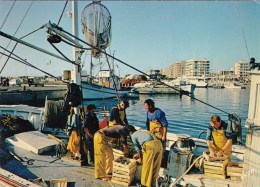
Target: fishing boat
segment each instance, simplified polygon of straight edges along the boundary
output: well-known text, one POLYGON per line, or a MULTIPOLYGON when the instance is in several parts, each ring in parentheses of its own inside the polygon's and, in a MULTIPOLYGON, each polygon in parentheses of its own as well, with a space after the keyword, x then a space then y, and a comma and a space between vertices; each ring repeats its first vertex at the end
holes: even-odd
MULTIPOLYGON (((45 181, 52 185, 59 180, 60 185, 64 180, 75 186, 111 186, 111 183, 94 179, 94 169, 89 167, 90 168, 81 167, 81 163, 73 161, 63 160, 59 158, 52 153, 48 154, 39 155, 20 147, 17 147, 13 144, 9 142, 7 146, 8 151, 12 152, 13 158, 7 162, 1 163, 1 168, 9 171, 26 179, 33 179, 32 182, 37 182, 37 180, 46 184, 45 181)), ((162 181, 168 186, 173 186, 177 183, 184 186, 188 185, 195 186, 211 186, 215 184, 219 186, 254 186, 256 180, 259 185, 259 176, 254 174, 259 171, 257 164, 250 163, 254 160, 259 160, 259 145, 257 145, 259 139, 257 126, 260 126, 259 121, 259 104, 259 98, 258 93, 260 81, 260 73, 255 70, 252 80, 250 102, 249 106, 250 110, 247 123, 249 130, 251 130, 247 140, 247 145, 251 149, 247 149, 243 146, 237 145, 232 147, 232 160, 237 161, 241 161, 245 160, 245 155, 248 160, 245 162, 247 165, 244 170, 243 181, 226 179, 217 179, 208 177, 201 173, 182 175, 177 177, 172 177, 168 179, 164 176, 170 176, 173 174, 169 169, 173 168, 173 166, 178 166, 186 172, 186 167, 180 167, 184 162, 175 162, 172 166, 170 161, 170 168, 162 168, 160 174, 162 181), (182 183, 178 183, 183 178, 182 183)), ((24 120, 28 119, 36 131, 41 131, 55 136, 59 138, 54 140, 60 143, 61 139, 66 139, 67 138, 63 129, 49 128, 47 132, 45 124, 45 118, 48 112, 48 108, 35 108, 30 106, 18 105, 11 106, 7 105, 0 105, 0 114, 3 115, 7 114, 23 116, 24 120)), ((190 166, 192 166, 191 162, 196 162, 191 158, 199 156, 204 152, 208 150, 205 140, 197 138, 192 138, 186 135, 177 135, 172 133, 168 133, 166 145, 168 151, 171 151, 175 142, 179 143, 179 147, 180 151, 193 150, 188 154, 189 159, 185 161, 190 166), (191 138, 194 142, 193 148, 187 147, 187 143, 191 138)), ((8 186, 12 182, 16 184, 16 186, 24 186, 25 184, 15 180, 11 176, 7 171, 7 175, 0 174, 0 178, 1 184, 8 186)), ((136 182, 140 182, 140 173, 136 172, 136 179, 132 184, 133 186, 137 186, 136 182)), ((78 76, 76 73, 74 82, 79 83, 78 76)), ((75 72, 77 72, 78 64, 75 64, 75 72)), ((92 52, 97 56, 99 51, 92 52)), ((26 186, 32 186, 36 184, 34 183, 26 186)), ((0 133, 3 133, 2 128, 0 133)), ((75 4, 77 1, 73 1, 75 4)))
POLYGON ((132 94, 129 90, 121 90, 120 85, 120 80, 118 76, 111 75, 110 71, 108 70, 103 70, 99 72, 99 74, 98 83, 95 83, 86 81, 82 81, 81 83, 82 87, 83 99, 87 100, 104 99, 114 98, 118 95, 120 97, 131 97, 131 93, 132 94))

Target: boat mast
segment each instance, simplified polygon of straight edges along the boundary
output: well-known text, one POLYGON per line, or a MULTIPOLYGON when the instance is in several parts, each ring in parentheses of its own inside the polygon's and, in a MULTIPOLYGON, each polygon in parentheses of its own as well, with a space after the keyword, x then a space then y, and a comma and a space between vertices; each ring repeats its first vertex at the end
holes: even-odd
MULTIPOLYGON (((80 51, 75 47, 73 47, 72 51, 73 55, 72 60, 78 65, 73 65, 72 69, 71 78, 72 82, 78 84, 79 86, 80 82, 80 72, 79 63, 80 51)), ((72 34, 76 37, 78 38, 78 2, 77 0, 73 0, 72 3, 72 34)), ((75 41, 77 41, 76 38, 75 41)))

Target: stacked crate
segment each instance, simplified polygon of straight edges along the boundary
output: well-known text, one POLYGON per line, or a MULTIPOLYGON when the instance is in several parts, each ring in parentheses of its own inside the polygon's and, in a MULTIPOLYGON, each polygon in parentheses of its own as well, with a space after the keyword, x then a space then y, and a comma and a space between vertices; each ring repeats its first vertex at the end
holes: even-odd
MULTIPOLYGON (((115 144, 111 144, 113 152, 114 158, 114 160, 121 156, 124 156, 124 149, 121 145, 115 144)), ((128 157, 133 157, 134 154, 136 154, 135 148, 133 143, 129 135, 127 138, 127 143, 129 151, 129 153, 128 157)))
POLYGON ((226 158, 228 157, 218 157, 210 158, 207 153, 204 152, 203 154, 205 159, 204 164, 204 171, 205 175, 210 177, 222 179, 226 179, 227 177, 227 175, 226 168, 229 162, 230 161, 226 158))
POLYGON ((118 157, 124 156, 124 153, 121 149, 123 148, 119 147, 114 147, 113 149, 112 147, 114 158, 115 161, 118 157))
POLYGON ((233 180, 242 180, 241 176, 242 178, 243 166, 243 162, 231 162, 227 168, 227 176, 230 176, 230 179, 233 180))
POLYGON ((121 157, 119 157, 113 161, 113 170, 111 182, 125 186, 129 186, 131 183, 133 181, 136 169, 136 160, 127 158, 128 157, 119 156, 121 157))

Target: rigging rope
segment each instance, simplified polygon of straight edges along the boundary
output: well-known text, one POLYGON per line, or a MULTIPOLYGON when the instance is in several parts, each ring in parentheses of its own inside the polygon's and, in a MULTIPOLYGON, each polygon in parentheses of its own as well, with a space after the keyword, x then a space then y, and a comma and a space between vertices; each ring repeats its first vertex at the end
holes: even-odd
MULTIPOLYGON (((21 21, 14 34, 12 35, 15 36, 16 35, 18 31, 24 20, 32 6, 33 2, 34 1, 32 1, 27 10, 21 21)), ((8 48, 12 41, 13 40, 10 40, 6 47, 6 50, 8 48)), ((2 68, 1 73, 2 71, 5 66, 7 62, 6 60, 6 62, 2 68)), ((0 58, 1 59, 3 55, 3 53, 0 58)), ((5 49, 4 52, 5 54, 5 49)), ((14 48, 13 49, 14 51, 14 48)))
POLYGON ((72 61, 68 58, 56 47, 55 47, 53 43, 49 42, 52 46, 54 48, 66 59, 68 60, 66 61, 68 61, 75 65, 79 65, 77 64, 76 63, 72 61))
MULTIPOLYGON (((116 96, 119 103, 120 99, 118 92, 117 86, 115 82, 115 75, 113 71, 115 70, 112 70, 110 65, 109 62, 107 55, 106 56, 107 63, 109 67, 109 70, 112 74, 113 72, 112 76, 112 80, 114 85, 114 90, 115 88, 116 96)), ((106 52, 105 49, 104 51, 106 52)))
POLYGON ((68 2, 68 0, 66 0, 66 2, 64 6, 63 10, 58 21, 57 26, 58 26, 64 13, 66 7, 68 2))
MULTIPOLYGON (((41 26, 41 27, 37 29, 34 31, 33 31, 30 33, 20 38, 21 39, 22 39, 28 36, 41 29, 45 27, 43 26, 41 26)), ((1 74, 7 63, 11 55, 11 53, 10 53, 7 59, 0 72, 0 74, 1 74)), ((11 52, 13 52, 18 44, 18 43, 17 41, 11 52)), ((4 50, 6 51, 6 47, 4 50)))
POLYGON ((12 5, 10 9, 9 10, 9 11, 4 20, 4 21, 1 26, 0 29, 1 30, 9 16, 9 15, 11 12, 16 2, 16 0, 15 0, 12 5))
MULTIPOLYGON (((61 27, 57 27, 59 30, 64 32, 74 38, 97 50, 102 53, 117 61, 137 71, 138 72, 142 73, 142 74, 147 76, 150 77, 150 75, 130 65, 115 57, 91 45, 79 38, 62 29, 61 27)), ((229 114, 229 113, 216 107, 214 107, 214 106, 204 102, 204 101, 198 99, 193 96, 188 95, 186 92, 180 89, 178 89, 165 83, 158 80, 157 81, 162 84, 169 87, 179 92, 181 93, 179 94, 183 94, 200 102, 211 107, 224 113, 229 114)), ((3 35, 3 36, 14 40, 14 37, 12 37, 0 31, 1 35, 3 35)), ((38 48, 33 47, 34 49, 39 50, 38 48)), ((62 59, 65 61, 68 59, 62 59)), ((49 73, 46 73, 45 71, 45 73, 49 75, 49 73)), ((46 53, 49 54, 50 56, 50 53, 46 53)), ((78 48, 80 48, 79 46, 78 48)), ((34 68, 36 68, 35 66, 34 68)), ((86 89, 88 89, 87 87, 86 89)), ((23 43, 24 45, 24 42, 23 43)))
MULTIPOLYGON (((50 76, 58 79, 59 78, 55 76, 51 74, 50 74, 47 72, 40 69, 28 62, 23 59, 17 55, 16 55, 12 52, 9 51, 9 50, 5 50, 10 53, 9 58, 10 58, 19 62, 28 66, 36 69, 42 72, 43 73, 44 73, 50 76), (18 58, 11 57, 11 55, 14 55, 16 57, 18 58)), ((0 52, 0 54, 4 54, 2 55, 7 56, 9 55, 2 53, 4 52, 0 52)), ((4 49, 1 45, 0 48, 4 49)), ((65 81, 62 82, 66 83, 65 81)))
MULTIPOLYGON (((90 44, 89 44, 81 39, 73 35, 66 31, 61 28, 58 29, 62 29, 62 31, 74 38, 97 50, 102 53, 123 64, 137 71, 138 72, 142 73, 142 74, 147 76, 149 77, 151 76, 146 73, 130 65, 115 57, 114 57, 111 55, 95 47, 90 44)), ((211 107, 224 113, 229 114, 229 113, 223 110, 213 106, 213 105, 207 103, 201 100, 196 98, 193 96, 187 94, 182 90, 176 88, 165 83, 158 80, 157 80, 158 82, 163 84, 164 85, 169 87, 181 93, 182 93, 187 96, 206 105, 211 107)))

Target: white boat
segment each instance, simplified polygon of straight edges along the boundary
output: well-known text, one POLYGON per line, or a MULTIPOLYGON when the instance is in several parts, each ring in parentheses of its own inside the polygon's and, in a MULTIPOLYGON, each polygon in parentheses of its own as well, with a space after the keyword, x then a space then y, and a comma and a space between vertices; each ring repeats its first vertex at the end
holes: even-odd
POLYGON ((207 88, 208 87, 208 83, 206 82, 204 78, 194 77, 190 77, 189 76, 188 81, 190 84, 195 84, 196 86, 196 88, 207 88))
POLYGON ((233 82, 225 82, 224 84, 224 88, 229 89, 245 89, 245 86, 240 85, 236 84, 233 82))
POLYGON ((141 94, 179 94, 180 92, 179 90, 187 91, 193 95, 196 87, 196 85, 192 84, 189 85, 177 86, 173 86, 174 88, 169 87, 164 85, 152 85, 142 88, 137 88, 137 91, 141 94))
MULTIPOLYGON (((26 167, 26 171, 31 173, 44 179, 53 179, 53 174, 50 170, 55 170, 55 178, 64 178, 64 176, 69 176, 68 179, 76 182, 76 186, 83 186, 87 184, 88 178, 92 177, 91 181, 91 185, 98 186, 102 186, 100 180, 94 180, 94 168, 84 167, 80 167, 79 163, 76 164, 71 161, 62 159, 58 159, 54 157, 47 154, 41 155, 33 153, 21 147, 18 147, 14 144, 13 146, 11 141, 6 141, 7 145, 6 146, 18 158, 29 158, 36 161, 32 161, 33 167, 26 167), (71 169, 79 174, 76 175, 66 175, 71 173, 71 169), (51 163, 47 168, 45 167, 46 163, 51 163)), ((5 113, 21 115, 19 114, 26 114, 24 119, 31 119, 30 115, 26 115, 35 111, 38 116, 39 121, 36 124, 36 121, 32 121, 32 124, 35 125, 35 130, 38 126, 38 124, 44 124, 44 118, 42 118, 47 111, 43 108, 35 109, 37 108, 29 106, 21 105, 15 105, 11 107, 6 105, 0 105, 0 114, 5 114, 5 113)), ((195 143, 195 147, 193 147, 192 159, 195 155, 195 157, 199 157, 203 152, 208 151, 207 145, 204 139, 195 138, 191 138, 195 143)), ((167 133, 166 150, 170 152, 174 143, 181 139, 185 139, 190 138, 188 135, 182 134, 167 133)), ((240 162, 244 160, 245 148, 244 146, 234 145, 232 147, 232 161, 240 162)), ((22 161, 15 164, 15 166, 11 164, 12 160, 8 168, 9 172, 14 167, 15 167, 14 171, 19 171, 28 163, 22 161)), ((187 174, 184 179, 188 183, 193 183, 192 178, 198 177, 198 173, 193 175, 187 174)), ((138 166, 134 176, 135 180, 140 180, 141 173, 137 171, 141 169, 141 165, 138 166)), ((168 171, 168 169, 161 167, 160 172, 160 176, 164 176, 168 171)), ((52 129, 48 128, 51 130, 47 133, 54 133, 58 132, 56 128, 52 129)), ((228 184, 231 180, 227 181, 223 181, 223 185, 228 184)), ((45 130, 44 125, 41 129, 45 130)), ((14 172, 14 174, 19 174, 16 172, 14 172)), ((185 151, 186 147, 182 150, 185 151)), ((138 129, 140 127, 135 127, 138 129)), ((6 167, 2 168, 5 169, 6 167)))

